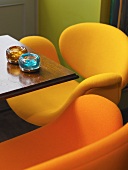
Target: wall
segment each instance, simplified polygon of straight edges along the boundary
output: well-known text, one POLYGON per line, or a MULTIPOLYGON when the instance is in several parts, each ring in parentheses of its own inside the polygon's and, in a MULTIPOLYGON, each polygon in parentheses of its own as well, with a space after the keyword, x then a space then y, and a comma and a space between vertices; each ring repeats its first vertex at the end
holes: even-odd
POLYGON ((25 36, 36 34, 37 34, 37 24, 38 26, 37 19, 38 21, 37 14, 37 0, 26 0, 28 1, 22 0, 0 0, 0 35, 9 35, 19 40, 20 39, 25 36))
POLYGON ((52 41, 56 48, 59 56, 62 63, 65 64, 61 57, 60 53, 59 52, 58 43, 59 37, 62 31, 67 27, 74 24, 82 22, 100 22, 100 12, 101 0, 39 0, 39 34, 47 38, 52 41))

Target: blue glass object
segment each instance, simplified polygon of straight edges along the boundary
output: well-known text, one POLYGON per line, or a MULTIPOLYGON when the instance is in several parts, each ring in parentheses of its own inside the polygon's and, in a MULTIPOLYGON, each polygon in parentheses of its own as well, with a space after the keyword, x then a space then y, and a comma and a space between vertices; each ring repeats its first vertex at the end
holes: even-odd
POLYGON ((26 54, 22 54, 20 57, 18 63, 19 61, 19 66, 22 71, 27 72, 34 72, 39 70, 40 66, 40 56, 36 54, 32 53, 24 53, 26 54))

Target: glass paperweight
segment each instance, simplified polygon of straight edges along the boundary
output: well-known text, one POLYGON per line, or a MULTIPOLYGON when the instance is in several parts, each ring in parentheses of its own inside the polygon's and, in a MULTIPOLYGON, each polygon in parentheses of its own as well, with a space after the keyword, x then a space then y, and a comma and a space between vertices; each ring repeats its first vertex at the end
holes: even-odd
POLYGON ((14 64, 18 64, 18 62, 19 58, 22 54, 27 53, 27 49, 25 47, 21 46, 13 46, 9 47, 6 51, 6 55, 8 62, 14 64))
POLYGON ((22 71, 25 72, 35 72, 39 70, 40 66, 40 56, 36 54, 32 53, 24 53, 26 54, 22 54, 20 57, 18 63, 19 61, 19 66, 22 71))

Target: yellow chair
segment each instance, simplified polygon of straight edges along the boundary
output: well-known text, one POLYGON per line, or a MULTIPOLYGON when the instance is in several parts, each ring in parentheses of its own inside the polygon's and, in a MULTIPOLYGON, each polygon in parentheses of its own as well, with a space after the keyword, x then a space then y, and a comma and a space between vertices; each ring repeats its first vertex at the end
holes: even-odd
POLYGON ((58 63, 60 63, 59 60, 56 50, 54 46, 51 41, 50 42, 47 38, 39 36, 29 36, 22 38, 20 41, 21 43, 25 45, 38 54, 40 55, 44 54, 42 55, 46 56, 51 59, 58 63))
MULTIPOLYGON (((60 51, 64 59, 67 63, 72 68, 80 75, 84 78, 87 78, 98 74, 102 74, 112 72, 118 74, 122 77, 122 81, 121 88, 122 90, 128 83, 128 37, 120 30, 119 29, 109 25, 100 23, 80 23, 69 27, 63 31, 60 37, 59 43, 60 49, 60 51)), ((114 99, 114 93, 109 92, 109 90, 107 87, 107 91, 103 89, 96 88, 92 88, 89 93, 99 94, 104 96, 108 98, 118 104, 119 102, 120 97, 115 96, 115 100, 111 99, 112 95, 114 99)))
MULTIPOLYGON (((120 96, 121 78, 121 76, 117 74, 113 73, 107 73, 103 75, 101 74, 93 76, 85 80, 81 83, 80 84, 76 81, 74 80, 49 87, 21 95, 11 98, 7 99, 7 101, 10 106, 15 113, 20 117, 28 122, 29 122, 36 125, 41 126, 50 122, 57 118, 76 98, 82 95, 90 93, 93 89, 99 89, 102 93, 102 90, 106 92, 106 97, 108 94, 107 88, 112 90, 108 92, 114 94, 115 93, 116 94, 111 96, 113 97, 110 99, 115 101, 115 95, 116 95, 116 99, 118 102, 120 96)), ((35 51, 36 53, 43 54, 47 57, 51 58, 55 61, 59 62, 59 60, 57 60, 57 54, 55 48, 51 42, 47 39, 43 37, 37 36, 29 36, 31 37, 26 37, 20 40, 22 41, 20 42, 26 45, 35 51)))
MULTIPOLYGON (((36 125, 41 126, 49 122, 58 113, 54 112, 63 104, 65 100, 70 94, 75 87, 77 87, 78 83, 78 82, 74 80, 74 81, 67 82, 49 87, 39 90, 29 93, 15 97, 7 99, 7 101, 10 106, 15 113, 23 119, 31 123, 36 125), (56 95, 57 96, 59 97, 57 99, 56 95)), ((51 41, 44 37, 38 36, 28 36, 21 39, 20 42, 28 47, 36 53, 40 55, 44 55, 49 58, 53 60, 59 64, 60 63, 58 57, 56 50, 54 46, 51 41)))
POLYGON ((116 105, 112 102, 104 97, 92 94, 84 95, 78 98, 54 121, 45 126, 25 134, 6 141, 1 143, 0 144, 0 170, 21 170, 25 169, 30 170, 128 170, 128 123, 123 127, 122 121, 122 117, 120 111, 116 105))

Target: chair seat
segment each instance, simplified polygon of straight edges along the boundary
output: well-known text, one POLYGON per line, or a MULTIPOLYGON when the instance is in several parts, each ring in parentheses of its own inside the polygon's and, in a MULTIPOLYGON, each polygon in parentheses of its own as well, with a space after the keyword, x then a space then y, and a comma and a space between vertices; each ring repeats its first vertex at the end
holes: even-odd
POLYGON ((62 110, 62 105, 64 105, 66 101, 69 97, 73 91, 78 85, 79 84, 77 81, 73 80, 71 81, 70 81, 59 84, 42 89, 32 92, 22 95, 15 97, 14 97, 7 99, 8 104, 10 105, 15 113, 18 113, 18 116, 30 123, 40 126, 41 126, 49 122, 53 119, 54 119, 61 114, 60 110, 58 109, 61 108, 62 110), (59 114, 57 113, 60 112, 59 114))
POLYGON ((56 85, 52 86, 29 93, 15 97, 7 99, 7 101, 10 106, 17 115, 30 123, 40 126, 44 125, 52 121, 57 118, 60 114, 62 114, 67 107, 79 96, 91 93, 94 88, 93 93, 97 94, 102 95, 99 91, 102 87, 102 92, 106 91, 105 94, 110 93, 112 97, 115 92, 118 99, 120 95, 120 90, 121 78, 119 75, 112 73, 103 73, 105 74, 96 75, 88 78, 84 80, 80 83, 74 80, 56 85), (114 90, 111 91, 111 86, 114 90))

